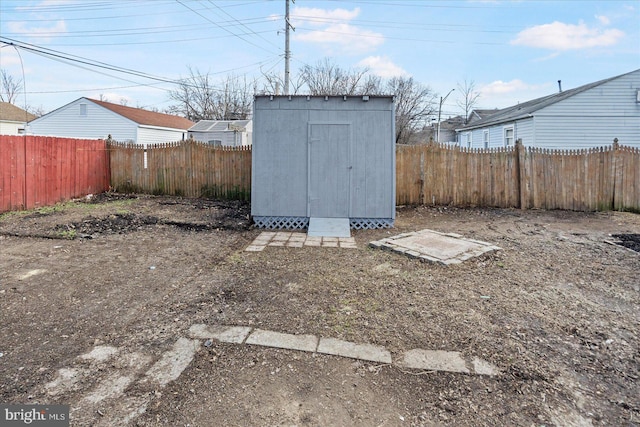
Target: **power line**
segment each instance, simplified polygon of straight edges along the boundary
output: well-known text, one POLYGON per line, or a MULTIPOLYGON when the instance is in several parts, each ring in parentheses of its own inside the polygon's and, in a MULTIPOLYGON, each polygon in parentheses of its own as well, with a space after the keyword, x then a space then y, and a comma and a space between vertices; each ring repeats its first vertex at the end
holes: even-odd
MULTIPOLYGON (((227 32, 249 44, 260 49, 264 48, 252 42, 241 36, 234 33, 226 28, 223 27, 214 21, 190 7, 183 2, 185 0, 175 0, 180 4, 194 13, 223 30, 227 32)), ((273 54, 275 52, 269 52, 273 54)))
POLYGON ((234 17, 214 3, 210 0, 208 0, 208 2, 217 8, 222 12, 231 18, 236 22, 247 29, 252 33, 265 41, 278 49, 278 46, 277 46, 270 41, 260 35, 254 31, 246 25, 239 20, 234 17))
MULTIPOLYGON (((0 36, 0 43, 20 49, 60 62, 80 68, 125 81, 136 84, 138 86, 153 86, 164 83, 193 87, 197 86, 189 83, 189 79, 172 79, 164 77, 152 75, 144 72, 117 66, 98 61, 45 48, 5 37, 0 36), (116 76, 99 71, 101 69, 152 80, 159 82, 154 84, 143 84, 122 77, 116 76)), ((281 59, 277 56, 243 67, 220 71, 212 74, 220 74, 227 73, 244 68, 255 67, 261 67, 274 61, 278 61, 281 59)), ((62 93, 66 91, 53 91, 47 93, 62 93)), ((168 90, 163 88, 158 88, 162 90, 168 90)), ((224 88, 218 91, 224 91, 224 88)))

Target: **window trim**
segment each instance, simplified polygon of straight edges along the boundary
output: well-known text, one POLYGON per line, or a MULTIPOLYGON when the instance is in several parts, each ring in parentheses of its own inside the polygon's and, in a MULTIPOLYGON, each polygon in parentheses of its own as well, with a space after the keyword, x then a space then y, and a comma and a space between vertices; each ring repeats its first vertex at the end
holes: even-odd
POLYGON ((503 129, 503 142, 505 147, 515 146, 515 129, 514 125, 510 125, 508 126, 504 126, 503 129), (508 143, 507 134, 509 130, 512 132, 511 139, 511 144, 508 143))

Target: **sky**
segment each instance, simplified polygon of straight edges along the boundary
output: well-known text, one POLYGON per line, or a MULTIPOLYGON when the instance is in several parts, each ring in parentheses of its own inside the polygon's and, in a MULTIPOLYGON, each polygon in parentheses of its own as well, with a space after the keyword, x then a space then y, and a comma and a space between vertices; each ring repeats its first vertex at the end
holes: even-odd
MULTIPOLYGON (((564 90, 640 69, 640 0, 577 1, 477 0, 380 0, 338 1, 292 0, 290 4, 291 41, 291 80, 303 65, 315 65, 327 58, 343 69, 364 69, 385 79, 396 76, 410 77, 443 98, 442 117, 461 115, 461 87, 472 82, 479 95, 475 108, 501 108, 557 92, 559 79, 564 90)), ((137 107, 163 109, 174 103, 169 96, 179 80, 188 76, 191 68, 219 83, 230 75, 256 79, 264 73, 285 73, 285 0, 1 0, 0 5, 0 68, 25 85, 15 104, 48 112, 84 96, 137 107)))

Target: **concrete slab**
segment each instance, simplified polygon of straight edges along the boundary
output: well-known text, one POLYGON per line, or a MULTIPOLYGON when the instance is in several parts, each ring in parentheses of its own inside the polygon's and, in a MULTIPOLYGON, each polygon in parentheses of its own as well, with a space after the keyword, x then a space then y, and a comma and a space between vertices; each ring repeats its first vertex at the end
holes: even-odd
POLYGON ((350 237, 350 229, 349 218, 312 218, 309 219, 308 236, 335 237, 350 237))
POLYGON ((461 356, 459 352, 416 349, 405 352, 401 360, 397 364, 402 367, 414 369, 453 372, 466 373, 470 373, 465 361, 461 356))
POLYGON ((194 324, 189 328, 189 333, 192 338, 203 339, 215 339, 219 341, 229 343, 242 344, 250 333, 252 329, 251 327, 231 326, 218 326, 214 325, 210 326, 203 324, 194 324))
POLYGON ((320 353, 341 356, 350 358, 370 361, 382 363, 391 364, 392 360, 390 352, 383 347, 369 344, 358 344, 331 338, 321 338, 318 347, 317 352, 320 353))
POLYGON ((414 258, 418 258, 430 262, 434 262, 446 265, 457 264, 485 253, 502 249, 489 243, 470 239, 465 239, 461 235, 454 233, 442 233, 427 229, 411 233, 405 233, 377 241, 372 242, 368 245, 373 248, 388 249, 414 258))
POLYGON ((250 344, 278 348, 311 352, 315 352, 318 345, 318 338, 313 335, 298 335, 282 333, 264 330, 256 329, 249 336, 246 340, 246 344, 250 344))

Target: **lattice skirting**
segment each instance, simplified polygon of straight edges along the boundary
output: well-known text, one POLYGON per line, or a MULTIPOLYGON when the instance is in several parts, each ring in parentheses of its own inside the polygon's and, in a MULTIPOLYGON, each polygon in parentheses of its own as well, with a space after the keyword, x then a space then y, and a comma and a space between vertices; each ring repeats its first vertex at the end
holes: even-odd
POLYGON ((358 230, 363 229, 371 229, 388 228, 392 228, 394 224, 394 219, 390 218, 350 218, 350 228, 358 230))
POLYGON ((309 217, 297 217, 275 216, 262 217, 254 216, 253 218, 256 228, 279 229, 304 229, 308 228, 309 221, 309 217))
MULTIPOLYGON (((253 218, 256 228, 277 229, 307 229, 309 224, 309 217, 303 217, 269 216, 254 216, 253 218)), ((365 229, 393 228, 394 223, 394 219, 388 218, 350 218, 350 228, 358 230, 365 229)))

